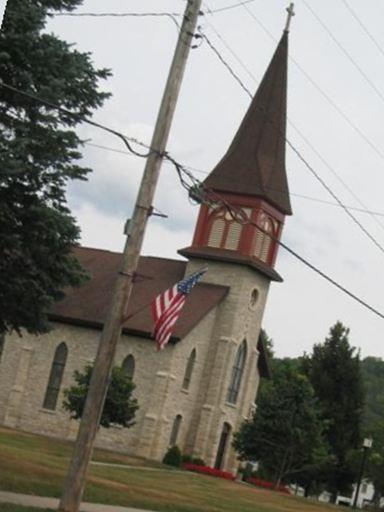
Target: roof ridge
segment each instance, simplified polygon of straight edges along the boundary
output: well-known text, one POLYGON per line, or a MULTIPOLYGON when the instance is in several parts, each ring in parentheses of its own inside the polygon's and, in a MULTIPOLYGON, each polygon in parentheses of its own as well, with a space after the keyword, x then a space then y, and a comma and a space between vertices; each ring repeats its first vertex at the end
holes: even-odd
MULTIPOLYGON (((99 248, 91 247, 80 245, 75 245, 74 247, 75 249, 86 250, 91 250, 97 252, 101 252, 118 255, 122 255, 124 253, 116 251, 112 251, 108 249, 99 248)), ((161 256, 144 255, 140 255, 140 258, 153 259, 163 260, 170 261, 187 263, 188 262, 184 259, 174 258, 169 258, 161 256)))

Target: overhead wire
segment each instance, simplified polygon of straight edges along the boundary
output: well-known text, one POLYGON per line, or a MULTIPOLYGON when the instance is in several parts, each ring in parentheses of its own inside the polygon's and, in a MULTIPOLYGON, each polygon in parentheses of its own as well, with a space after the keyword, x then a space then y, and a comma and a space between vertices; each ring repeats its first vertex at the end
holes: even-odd
MULTIPOLYGON (((370 211, 366 204, 361 199, 341 177, 337 172, 325 158, 316 148, 292 120, 291 121, 288 116, 287 120, 289 124, 304 141, 333 175, 360 205, 363 211, 369 212, 370 211)), ((208 24, 225 46, 251 78, 257 83, 258 81, 254 75, 236 53, 232 49, 211 23, 208 22, 208 24)), ((272 39, 276 41, 276 39, 256 17, 255 17, 250 9, 246 8, 247 12, 256 20, 263 29, 272 39)), ((382 231, 384 229, 384 223, 373 214, 369 214, 382 231)), ((312 80, 294 59, 291 56, 290 58, 301 70, 313 85, 317 85, 312 80)), ((371 144, 363 134, 363 139, 371 144)), ((359 209, 348 207, 350 209, 354 209, 359 212, 359 209)), ((382 156, 380 152, 378 156, 382 156)))
POLYGON ((342 2, 353 17, 355 20, 357 22, 368 37, 371 40, 378 50, 382 55, 384 58, 384 51, 382 47, 368 29, 355 12, 350 6, 346 0, 341 0, 342 2))
MULTIPOLYGON (((349 118, 338 106, 327 93, 325 93, 303 68, 293 57, 289 56, 290 59, 301 72, 310 82, 336 110, 343 118, 362 138, 384 162, 384 155, 357 126, 349 118)), ((311 142, 298 127, 288 118, 288 122, 296 132, 304 141, 335 177, 348 191, 361 206, 366 210, 370 210, 345 181, 341 178, 337 172, 314 146, 311 142)), ((255 15, 251 9, 243 3, 244 8, 263 30, 266 34, 276 42, 276 39, 273 35, 260 21, 255 15)), ((380 229, 384 231, 384 225, 382 221, 376 217, 372 216, 373 219, 380 229)), ((255 80, 255 77, 252 75, 255 80)))
POLYGON ((116 18, 137 17, 166 17, 172 20, 176 26, 179 31, 180 26, 176 18, 182 15, 180 13, 166 12, 123 12, 119 13, 113 12, 103 12, 99 13, 91 12, 58 12, 50 11, 46 14, 56 17, 60 16, 75 17, 90 17, 99 18, 112 17, 116 18))
MULTIPOLYGON (((289 139, 281 133, 280 136, 284 136, 286 142, 292 150, 310 172, 327 191, 337 202, 360 230, 364 233, 379 250, 384 254, 384 248, 376 239, 352 213, 348 209, 339 198, 320 176, 312 166, 289 139)), ((252 100, 253 97, 249 90, 216 48, 205 34, 201 33, 201 28, 199 33, 218 57, 219 59, 225 66, 243 89, 249 96, 252 100)))
MULTIPOLYGON (((379 220, 373 213, 369 213, 370 211, 367 206, 351 188, 340 176, 324 157, 314 146, 311 142, 290 118, 287 115, 287 120, 289 124, 304 141, 334 176, 351 195, 361 206, 361 210, 354 208, 348 207, 349 209, 353 209, 357 211, 364 211, 370 214, 372 218, 383 231, 384 229, 384 223, 379 220)), ((210 27, 226 48, 256 84, 260 82, 258 80, 248 67, 238 55, 231 47, 220 33, 216 29, 212 23, 206 21, 206 24, 210 27)), ((209 5, 206 0, 205 4, 209 5)))
POLYGON ((257 0, 244 0, 241 2, 239 2, 235 4, 224 7, 213 9, 210 8, 209 11, 211 13, 217 13, 225 11, 242 6, 242 5, 250 3, 255 1, 257 0))
POLYGON ((384 103, 384 96, 378 88, 365 72, 362 68, 353 57, 350 53, 340 42, 334 35, 327 25, 309 4, 306 0, 301 0, 304 4, 323 29, 329 36, 340 50, 345 56, 352 64, 357 70, 363 78, 380 99, 384 103))
POLYGON ((171 12, 126 12, 102 12, 98 13, 94 12, 60 12, 48 11, 48 15, 57 17, 61 16, 72 17, 160 17, 181 16, 181 13, 171 12))
MULTIPOLYGON (((306 194, 297 193, 290 191, 290 196, 296 197, 314 202, 336 207, 341 207, 338 203, 306 195, 306 194)), ((85 145, 116 153, 121 154, 128 156, 135 157, 137 156, 130 153, 130 152, 87 141, 82 141, 85 145)), ((384 217, 384 211, 382 212, 372 210, 365 208, 360 208, 348 205, 347 208, 354 211, 375 216, 384 217)), ((208 171, 204 171, 188 165, 183 164, 185 168, 193 172, 207 176, 209 173, 208 171)), ((272 190, 275 192, 281 191, 274 188, 268 187, 267 190, 272 190)), ((171 164, 171 162, 165 161, 166 164, 171 164)))
POLYGON ((291 248, 286 244, 254 222, 244 218, 245 214, 216 192, 205 187, 203 183, 195 177, 191 171, 181 164, 166 151, 160 151, 147 145, 133 137, 128 137, 114 129, 90 120, 82 114, 70 111, 38 96, 19 89, 0 81, 0 86, 34 100, 42 105, 66 114, 86 123, 115 135, 121 140, 123 140, 128 150, 137 156, 144 158, 154 153, 160 157, 173 163, 181 184, 188 192, 190 196, 197 197, 196 191, 200 189, 200 202, 210 205, 221 205, 228 210, 231 215, 237 222, 243 223, 249 223, 267 235, 304 265, 319 275, 324 279, 364 307, 380 317, 384 319, 384 314, 375 308, 335 280, 312 263, 291 248), (146 154, 141 154, 134 150, 128 141, 137 143, 148 150, 146 154))
MULTIPOLYGON (((318 84, 306 71, 294 57, 289 56, 290 61, 294 64, 307 80, 321 95, 345 121, 366 143, 384 162, 384 154, 369 138, 349 117, 339 106, 318 84)), ((248 6, 243 4, 243 7, 259 26, 273 41, 277 42, 277 40, 264 24, 260 21, 254 13, 248 6)))
MULTIPOLYGON (((181 16, 181 13, 175 12, 98 12, 72 12, 68 11, 64 12, 60 12, 48 11, 48 14, 52 16, 59 16, 82 17, 170 17, 170 16, 174 17, 181 16)), ((234 4, 219 8, 213 9, 209 9, 209 12, 213 13, 217 13, 222 12, 233 9, 252 2, 257 0, 244 0, 234 4)))
POLYGON ((215 53, 217 57, 225 67, 226 67, 228 71, 232 76, 238 83, 247 94, 252 98, 252 94, 241 79, 240 78, 233 70, 231 67, 225 60, 217 49, 212 43, 206 34, 205 34, 201 31, 201 27, 199 27, 198 32, 199 37, 203 39, 207 43, 211 50, 215 53))

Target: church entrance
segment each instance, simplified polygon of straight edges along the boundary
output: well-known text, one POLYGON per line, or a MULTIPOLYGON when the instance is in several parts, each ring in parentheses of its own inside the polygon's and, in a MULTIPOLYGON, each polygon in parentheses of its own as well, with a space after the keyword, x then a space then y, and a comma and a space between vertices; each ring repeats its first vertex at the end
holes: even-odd
POLYGON ((231 427, 228 423, 224 423, 219 443, 218 448, 216 459, 214 467, 216 468, 214 469, 222 469, 224 458, 226 452, 228 441, 230 435, 231 427))

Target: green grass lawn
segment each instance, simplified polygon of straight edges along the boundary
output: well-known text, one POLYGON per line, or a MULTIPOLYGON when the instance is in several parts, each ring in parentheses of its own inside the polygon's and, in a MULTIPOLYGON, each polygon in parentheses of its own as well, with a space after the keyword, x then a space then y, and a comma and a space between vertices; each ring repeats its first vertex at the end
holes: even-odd
MULTIPOLYGON (((84 501, 135 507, 164 512, 322 512, 330 511, 333 507, 314 502, 212 477, 181 471, 171 471, 163 465, 124 455, 96 449, 93 460, 130 465, 135 467, 124 468, 92 465, 90 472, 84 497, 84 501), (148 468, 159 469, 154 471, 148 468)), ((59 497, 71 450, 71 444, 25 433, 0 428, 0 490, 53 497, 59 497)), ((28 512, 34 509, 11 508, 0 508, 2 512, 28 512)))

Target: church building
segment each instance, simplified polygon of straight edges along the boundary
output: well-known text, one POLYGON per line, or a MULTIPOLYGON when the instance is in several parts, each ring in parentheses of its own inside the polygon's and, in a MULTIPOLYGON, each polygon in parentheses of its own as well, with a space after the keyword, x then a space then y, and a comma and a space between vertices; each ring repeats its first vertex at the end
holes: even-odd
MULTIPOLYGON (((133 316, 125 322, 114 364, 122 366, 135 383, 139 407, 133 427, 126 429, 116 426, 99 430, 97 445, 161 461, 169 446, 177 444, 183 453, 201 458, 211 467, 233 470, 237 467, 236 454, 231 446, 233 433, 239 429, 241 423, 253 414, 260 377, 270 377, 265 352, 259 336, 270 283, 283 281, 274 267, 285 216, 291 214, 285 160, 288 32, 285 31, 246 114, 227 152, 203 184, 239 210, 245 222, 235 221, 226 208, 201 205, 191 246, 178 250, 184 260, 145 256, 140 259, 138 274, 146 277, 135 282, 128 309, 133 316), (208 270, 189 295, 170 342, 163 351, 157 352, 152 337, 153 323, 149 304, 156 296, 206 264, 208 270)), ((91 279, 80 288, 69 290, 63 300, 54 307, 49 316, 52 323, 51 331, 40 336, 9 334, 0 344, 0 425, 64 439, 75 439, 78 425, 62 408, 63 390, 73 384, 73 374, 94 360, 99 338, 121 256, 107 250, 76 247, 74 252, 91 279)))

